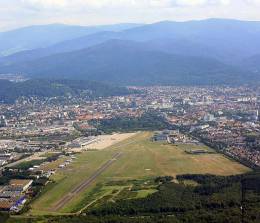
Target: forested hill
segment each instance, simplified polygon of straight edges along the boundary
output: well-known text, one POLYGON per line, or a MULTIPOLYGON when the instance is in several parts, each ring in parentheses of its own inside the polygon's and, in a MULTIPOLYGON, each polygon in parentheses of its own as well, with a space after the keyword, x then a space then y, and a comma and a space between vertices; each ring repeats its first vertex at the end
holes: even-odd
POLYGON ((105 43, 86 49, 67 53, 57 54, 39 59, 34 61, 22 62, 17 64, 4 67, 0 67, 0 73, 21 73, 32 78, 44 77, 49 79, 53 77, 61 79, 65 78, 70 79, 90 80, 94 81, 119 84, 120 85, 156 85, 160 84, 165 85, 171 84, 178 85, 197 85, 226 84, 235 84, 248 81, 257 81, 258 79, 251 73, 223 63, 217 60, 211 58, 188 56, 184 56, 176 55, 149 49, 138 43, 132 41, 112 40, 105 43))
POLYGON ((34 79, 23 82, 16 83, 5 80, 0 80, 0 103, 12 103, 21 96, 28 97, 34 96, 39 97, 46 97, 67 96, 84 95, 92 98, 110 96, 115 96, 126 95, 132 92, 126 88, 122 87, 117 87, 110 85, 95 82, 76 80, 49 80, 34 79))
POLYGON ((67 27, 59 28, 54 32, 47 27, 29 28, 0 34, 0 74, 22 74, 30 78, 45 78, 90 80, 122 85, 227 85, 235 85, 259 83, 260 79, 259 57, 260 53, 260 22, 256 22, 221 19, 209 19, 198 21, 177 22, 165 21, 143 25, 119 25, 102 28, 67 27), (72 37, 67 30, 75 30, 72 37), (46 41, 46 37, 53 42, 46 41))

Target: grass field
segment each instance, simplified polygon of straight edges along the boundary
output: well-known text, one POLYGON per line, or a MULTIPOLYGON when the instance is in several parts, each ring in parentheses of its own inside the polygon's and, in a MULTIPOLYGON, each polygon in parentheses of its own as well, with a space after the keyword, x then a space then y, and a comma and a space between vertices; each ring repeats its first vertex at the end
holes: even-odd
MULTIPOLYGON (((90 151, 77 155, 77 159, 70 165, 64 169, 58 171, 52 178, 56 183, 49 184, 42 195, 37 200, 32 203, 32 209, 29 214, 51 214, 58 200, 70 192, 83 181, 89 178, 101 165, 105 163, 116 153, 121 151, 123 155, 119 158, 100 175, 95 180, 88 188, 76 196, 57 212, 62 213, 76 212, 84 207, 93 205, 95 202, 106 199, 116 199, 121 196, 124 198, 133 185, 130 181, 136 179, 143 180, 144 186, 146 181, 154 177, 159 176, 184 174, 189 173, 193 174, 200 173, 202 174, 207 173, 219 175, 229 175, 238 174, 250 171, 248 168, 219 154, 203 154, 197 155, 187 154, 184 150, 191 149, 199 149, 212 150, 204 146, 177 145, 170 145, 165 143, 153 142, 149 141, 152 133, 145 132, 128 139, 106 149, 101 151, 90 151), (127 183, 118 184, 115 182, 123 182, 127 183), (107 185, 114 181, 114 185, 107 185)), ((156 192, 152 185, 136 191, 128 194, 133 197, 144 197, 151 193, 156 192)))

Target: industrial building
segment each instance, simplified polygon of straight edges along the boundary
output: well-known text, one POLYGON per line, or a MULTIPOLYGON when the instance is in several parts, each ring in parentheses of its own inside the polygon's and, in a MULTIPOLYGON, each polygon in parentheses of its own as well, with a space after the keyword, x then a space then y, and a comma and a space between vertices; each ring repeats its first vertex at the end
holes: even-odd
POLYGON ((12 211, 17 212, 22 209, 23 206, 26 201, 26 193, 31 186, 33 182, 32 180, 28 180, 12 179, 14 180, 10 180, 9 184, 6 186, 0 188, 0 211, 12 211))

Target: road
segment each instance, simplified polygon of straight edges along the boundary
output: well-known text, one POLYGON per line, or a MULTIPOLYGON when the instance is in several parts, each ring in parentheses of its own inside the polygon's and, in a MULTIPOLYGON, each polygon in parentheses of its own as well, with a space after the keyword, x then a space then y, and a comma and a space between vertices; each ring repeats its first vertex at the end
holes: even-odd
POLYGON ((57 202, 54 207, 51 208, 50 211, 57 211, 62 208, 69 202, 78 194, 87 189, 95 179, 99 176, 108 168, 118 159, 121 157, 122 153, 123 152, 118 152, 109 160, 105 163, 98 169, 87 179, 83 182, 74 188, 72 191, 57 202))

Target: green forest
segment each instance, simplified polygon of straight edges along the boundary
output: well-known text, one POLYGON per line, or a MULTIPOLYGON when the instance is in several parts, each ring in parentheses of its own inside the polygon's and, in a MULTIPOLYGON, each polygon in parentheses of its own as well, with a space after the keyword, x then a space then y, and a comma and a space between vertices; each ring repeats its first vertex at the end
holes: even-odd
POLYGON ((91 98, 104 97, 113 96, 126 95, 135 92, 123 87, 118 87, 101 83, 88 81, 72 80, 58 80, 36 79, 32 79, 22 82, 12 82, 5 80, 0 80, 0 103, 13 103, 20 97, 37 97, 42 98, 46 97, 71 96, 83 96, 91 98))
POLYGON ((47 223, 114 223, 132 222, 141 223, 167 222, 180 223, 209 223, 236 223, 240 222, 251 223, 258 223, 260 218, 260 172, 256 171, 248 174, 233 176, 195 175, 182 175, 178 176, 172 182, 172 177, 160 177, 155 179, 158 191, 144 198, 119 200, 114 202, 108 202, 99 206, 91 208, 81 215, 61 216, 48 216, 28 218, 19 218, 3 216, 1 222, 12 223, 32 223, 36 222, 47 223))
POLYGON ((149 112, 145 113, 139 117, 115 117, 111 119, 104 119, 99 121, 95 120, 91 120, 90 124, 97 128, 98 130, 106 133, 117 132, 121 132, 144 131, 150 131, 167 129, 171 127, 169 123, 165 120, 165 118, 159 115, 154 112, 149 112))

